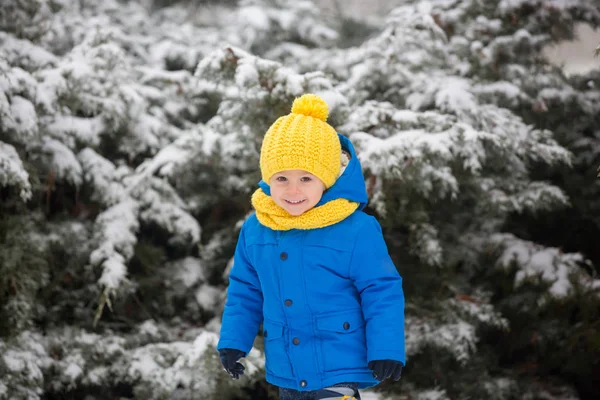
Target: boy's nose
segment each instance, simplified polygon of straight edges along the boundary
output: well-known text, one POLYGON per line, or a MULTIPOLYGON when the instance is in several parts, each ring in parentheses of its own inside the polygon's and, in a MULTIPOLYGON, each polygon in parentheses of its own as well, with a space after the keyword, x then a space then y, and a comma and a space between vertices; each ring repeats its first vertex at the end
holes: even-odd
POLYGON ((296 194, 294 193, 299 193, 299 185, 298 185, 295 183, 290 183, 288 186, 288 192, 291 193, 296 194))

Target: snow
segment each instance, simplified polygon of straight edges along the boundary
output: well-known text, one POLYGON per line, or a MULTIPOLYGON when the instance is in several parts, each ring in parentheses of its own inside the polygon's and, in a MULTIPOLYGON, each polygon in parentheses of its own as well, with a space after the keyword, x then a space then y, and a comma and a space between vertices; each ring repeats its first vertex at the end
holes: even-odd
POLYGON ((263 8, 256 6, 243 6, 243 3, 238 12, 240 17, 242 21, 248 24, 252 27, 261 30, 265 31, 269 29, 271 25, 270 20, 268 15, 263 8))
POLYGON ((34 44, 28 40, 18 39, 8 33, 0 31, 0 53, 3 59, 14 65, 19 65, 25 69, 31 71, 44 68, 53 65, 58 61, 57 57, 47 50, 34 44))
POLYGON ((76 342, 79 344, 83 344, 90 345, 98 342, 101 338, 101 336, 97 334, 86 332, 81 332, 80 334, 76 336, 76 342))
POLYGON ((418 400, 449 400, 450 398, 447 394, 445 390, 441 389, 432 389, 430 390, 425 390, 419 393, 417 397, 415 398, 418 400))
POLYGON ((365 391, 361 390, 361 394, 360 392, 361 398, 363 400, 384 400, 384 399, 381 395, 381 394, 375 392, 365 391))
POLYGON ((148 335, 152 337, 157 336, 159 332, 159 330, 153 320, 148 320, 144 322, 138 327, 140 334, 144 335, 148 335))
POLYGON ((151 199, 149 195, 142 200, 143 209, 139 215, 142 221, 149 223, 151 222, 166 230, 171 236, 170 243, 195 243, 199 242, 201 229, 196 219, 187 212, 178 206, 157 198, 151 199))
POLYGON ((0 73, 0 87, 8 96, 19 95, 30 100, 34 98, 37 88, 37 83, 35 78, 30 73, 19 67, 14 67, 4 73, 0 73))
POLYGON ((285 76, 285 82, 288 95, 296 96, 300 96, 305 92, 304 87, 305 79, 301 75, 293 74, 291 70, 286 68, 280 68, 277 72, 275 78, 276 79, 280 76, 285 76))
POLYGON ((67 80, 64 78, 63 73, 60 69, 55 68, 53 69, 49 69, 38 71, 36 75, 38 80, 35 102, 40 106, 48 113, 53 113, 57 111, 58 99, 59 95, 67 93, 68 87, 67 80))
POLYGON ((135 171, 141 176, 147 176, 157 174, 163 176, 170 176, 177 168, 187 164, 194 155, 199 145, 202 145, 202 153, 207 155, 211 153, 214 143, 219 139, 219 135, 213 133, 208 129, 204 129, 203 134, 193 131, 184 133, 172 143, 159 150, 155 156, 144 161, 135 171))
POLYGON ((258 72, 255 67, 248 62, 248 59, 242 59, 236 69, 235 76, 235 80, 236 84, 243 87, 247 87, 254 86, 259 84, 259 76, 258 72))
POLYGON ((127 269, 125 263, 134 255, 134 247, 137 241, 136 233, 139 228, 138 213, 138 204, 132 200, 126 200, 110 207, 97 217, 95 227, 95 237, 100 245, 90 254, 90 263, 96 266, 101 264, 103 271, 98 282, 101 286, 113 290, 117 289, 126 278, 127 269))
POLYGON ((43 373, 40 367, 41 360, 38 359, 38 355, 28 349, 16 351, 17 350, 8 349, 2 356, 4 363, 9 370, 16 374, 19 374, 25 376, 29 379, 34 380, 43 380, 43 373))
POLYGON ((76 157, 70 149, 61 142, 44 135, 42 138, 42 145, 41 149, 44 161, 45 162, 50 173, 60 180, 64 180, 76 186, 80 186, 82 183, 82 169, 76 157))
POLYGON ((461 295, 455 299, 449 299, 446 303, 452 308, 463 314, 471 317, 485 324, 505 329, 509 329, 509 321, 496 311, 490 300, 491 294, 487 293, 476 293, 472 296, 461 297, 461 295))
POLYGON ((15 121, 13 125, 8 127, 16 130, 17 134, 23 137, 23 139, 37 135, 38 131, 38 120, 34 105, 28 100, 20 96, 13 96, 11 99, 10 113, 12 116, 9 120, 15 121))
POLYGON ((12 186, 16 186, 19 191, 20 200, 26 201, 30 199, 32 195, 31 190, 31 186, 29 182, 29 176, 24 168, 20 158, 16 150, 12 145, 4 143, 0 141, 0 187, 12 186))
POLYGON ((475 93, 482 94, 489 94, 495 96, 501 96, 506 99, 513 100, 510 104, 512 105, 517 104, 517 100, 519 100, 519 97, 524 97, 525 95, 518 86, 506 81, 495 81, 497 82, 490 83, 483 85, 480 84, 475 86, 473 89, 475 93))
POLYGON ((322 90, 314 93, 319 96, 325 100, 329 108, 329 115, 332 115, 336 110, 342 106, 346 106, 348 103, 346 97, 337 91, 333 90, 322 90))
POLYGON ((13 351, 9 350, 3 354, 3 359, 5 364, 8 369, 14 372, 21 372, 25 367, 25 362, 17 357, 17 354, 13 351))
MULTIPOLYGON (((104 287, 111 289, 117 289, 126 278, 127 270, 125 263, 126 260, 120 254, 113 252, 112 256, 106 258, 102 264, 103 270, 102 275, 98 281, 98 283, 104 287)), ((104 251, 108 253, 113 250, 109 248, 104 251)))
POLYGON ((222 293, 221 289, 207 284, 202 284, 196 291, 195 295, 195 299, 202 308, 206 310, 214 310, 218 303, 220 302, 222 293))
POLYGON ((520 239, 510 234, 496 234, 491 237, 490 241, 502 249, 502 253, 497 265, 502 268, 509 268, 516 262, 518 269, 515 279, 514 286, 517 288, 525 282, 532 280, 541 280, 549 285, 549 294, 554 297, 561 298, 569 295, 573 290, 573 280, 580 285, 590 288, 600 287, 600 279, 591 279, 585 276, 579 264, 587 262, 580 253, 563 253, 560 249, 550 247, 546 248, 531 242, 520 239))
MULTIPOLYGON (((205 281, 206 277, 203 267, 202 260, 192 257, 187 257, 185 258, 171 263, 167 268, 172 271, 172 275, 174 280, 179 282, 188 288, 193 287, 196 283, 205 281)), ((199 301, 200 305, 204 303, 199 301)))
POLYGON ((86 118, 64 115, 58 115, 53 117, 43 119, 46 132, 54 138, 61 139, 69 148, 74 149, 82 145, 90 146, 94 147, 99 145, 101 133, 105 131, 106 127, 102 117, 86 118))
MULTIPOLYGON (((369 168, 376 174, 382 174, 393 169, 391 168, 400 166, 398 160, 405 158, 417 159, 417 160, 426 158, 427 154, 433 153, 442 159, 449 160, 451 157, 451 132, 445 132, 432 134, 420 129, 407 130, 400 131, 385 139, 379 139, 365 133, 358 132, 350 135, 351 140, 356 141, 356 146, 360 148, 359 157, 364 166, 369 168)), ((431 169, 430 172, 437 173, 431 169)))
POLYGON ((451 78, 447 78, 437 83, 439 86, 435 99, 436 106, 443 111, 453 112, 459 115, 466 112, 471 112, 476 109, 478 105, 474 95, 471 92, 470 84, 466 80, 456 77, 451 78))
POLYGON ((218 342, 218 335, 210 332, 205 331, 200 334, 194 341, 192 347, 192 352, 190 358, 191 361, 195 361, 200 359, 204 353, 208 351, 212 351, 216 346, 218 342))
POLYGON ((127 196, 124 187, 119 180, 117 171, 113 163, 98 154, 90 148, 84 148, 77 156, 83 171, 83 178, 86 184, 90 185, 92 192, 92 199, 108 206, 114 205, 126 199, 127 196))
POLYGON ((84 371, 83 370, 79 365, 75 364, 69 364, 69 365, 64 371, 64 375, 65 375, 72 381, 74 381, 82 376, 84 371))
MULTIPOLYGON (((443 259, 443 249, 438 236, 438 230, 433 225, 425 223, 413 225, 413 236, 415 239, 414 247, 409 251, 414 255, 420 259, 424 264, 432 266, 441 266, 443 259)), ((428 189, 431 190, 430 186, 428 189)))
MULTIPOLYGON (((166 344, 151 344, 135 349, 131 353, 131 364, 126 373, 140 383, 149 387, 155 387, 159 392, 172 393, 180 386, 192 389, 200 393, 205 392, 213 384, 205 373, 200 355, 208 351, 203 345, 208 342, 203 338, 192 344, 184 342, 173 342, 166 344)), ((213 337, 213 346, 216 344, 213 337)))
POLYGON ((456 361, 462 364, 467 363, 476 347, 478 340, 475 326, 463 320, 459 319, 452 323, 442 323, 434 324, 417 317, 406 316, 405 322, 406 348, 407 356, 409 357, 420 352, 423 347, 428 346, 433 346, 444 350, 448 352, 454 357, 456 361))

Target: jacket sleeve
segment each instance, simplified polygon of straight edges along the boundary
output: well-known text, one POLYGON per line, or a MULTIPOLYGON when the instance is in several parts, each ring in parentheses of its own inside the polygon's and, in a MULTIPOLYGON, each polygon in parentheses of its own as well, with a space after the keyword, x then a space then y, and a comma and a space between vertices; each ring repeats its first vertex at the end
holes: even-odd
POLYGON ((244 224, 241 230, 235 250, 233 266, 230 273, 227 299, 222 319, 222 324, 220 332, 220 339, 216 349, 229 348, 237 349, 249 354, 263 318, 262 314, 263 298, 260 282, 257 274, 248 257, 246 249, 244 224))
POLYGON ((368 361, 388 359, 399 361, 406 365, 404 322, 404 296, 402 286, 402 279, 389 255, 379 224, 374 217, 369 217, 368 221, 360 229, 354 247, 350 269, 350 275, 361 297, 362 310, 366 323, 367 357, 368 361))

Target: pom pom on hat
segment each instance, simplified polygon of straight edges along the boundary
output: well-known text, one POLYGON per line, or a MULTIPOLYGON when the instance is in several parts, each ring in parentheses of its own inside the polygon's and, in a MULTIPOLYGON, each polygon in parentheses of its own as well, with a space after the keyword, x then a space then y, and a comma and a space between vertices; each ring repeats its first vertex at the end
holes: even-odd
POLYGON ((307 94, 295 99, 292 106, 291 112, 296 114, 300 114, 317 118, 325 122, 328 118, 329 108, 326 102, 320 97, 314 94, 307 94))
POLYGON ((331 187, 339 176, 341 166, 340 161, 341 146, 336 130, 327 123, 329 108, 326 102, 320 97, 314 94, 306 94, 294 100, 290 114, 278 118, 270 127, 263 140, 260 157, 260 166, 262 178, 268 184, 273 174, 286 170, 305 170, 316 176, 324 183, 326 188, 331 187))

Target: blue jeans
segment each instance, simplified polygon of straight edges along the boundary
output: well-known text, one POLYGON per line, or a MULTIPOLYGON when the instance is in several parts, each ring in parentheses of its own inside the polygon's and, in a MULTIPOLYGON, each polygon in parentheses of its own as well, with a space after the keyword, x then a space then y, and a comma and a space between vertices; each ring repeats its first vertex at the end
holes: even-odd
MULTIPOLYGON (((319 391, 298 391, 293 389, 283 388, 280 387, 279 390, 280 400, 316 400, 320 398, 317 395, 319 391)), ((348 383, 341 383, 331 386, 334 387, 345 387, 354 389, 355 393, 354 397, 358 400, 360 400, 360 396, 358 390, 358 383, 354 382, 348 383)))

